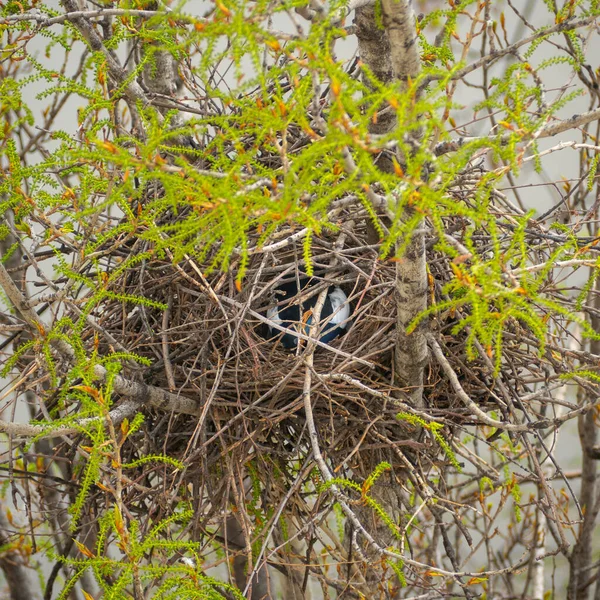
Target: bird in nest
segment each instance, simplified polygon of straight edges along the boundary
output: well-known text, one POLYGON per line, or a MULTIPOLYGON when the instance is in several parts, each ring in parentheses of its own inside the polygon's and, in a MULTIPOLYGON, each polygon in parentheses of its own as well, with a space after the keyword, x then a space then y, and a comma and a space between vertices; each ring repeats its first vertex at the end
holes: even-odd
MULTIPOLYGON (((319 293, 314 293, 308 297, 309 289, 319 282, 304 277, 297 280, 282 283, 277 287, 275 292, 276 304, 268 309, 266 317, 273 323, 286 329, 285 333, 268 323, 268 339, 280 336, 283 347, 287 349, 295 349, 300 344, 298 334, 309 335, 313 320, 313 311, 318 300, 319 293)), ((328 343, 345 332, 348 327, 351 308, 346 295, 338 285, 331 285, 327 290, 327 294, 321 311, 319 341, 328 343)))

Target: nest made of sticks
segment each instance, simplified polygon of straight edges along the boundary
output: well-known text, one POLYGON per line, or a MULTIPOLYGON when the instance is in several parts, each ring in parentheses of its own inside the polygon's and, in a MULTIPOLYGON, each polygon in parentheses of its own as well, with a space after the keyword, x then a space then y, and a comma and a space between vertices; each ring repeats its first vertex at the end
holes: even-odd
MULTIPOLYGON (((143 437, 123 450, 135 458, 140 450, 168 454, 193 466, 189 472, 213 477, 216 486, 227 464, 245 464, 258 456, 265 469, 272 469, 274 460, 284 474, 287 465, 311 452, 303 407, 307 370, 302 343, 296 353, 285 349, 276 339, 265 339, 266 310, 276 301, 273 294, 279 282, 306 273, 302 242, 292 241, 272 251, 258 250, 251 255, 242 289, 236 287, 236 257, 229 272, 204 273, 205 265, 188 258, 179 263, 153 258, 123 272, 112 286, 119 296, 142 297, 167 306, 166 311, 142 303, 132 304, 112 299, 97 307, 94 316, 102 328, 127 351, 151 360, 151 367, 137 368, 131 364, 124 368, 127 376, 196 400, 201 416, 175 415, 148 410, 143 437)), ((407 461, 398 460, 398 443, 409 449, 410 461, 424 465, 444 459, 435 441, 416 437, 416 428, 397 418, 399 410, 396 400, 405 398, 404 391, 395 387, 393 352, 396 339, 396 263, 391 260, 380 260, 378 244, 369 243, 372 235, 367 212, 356 206, 345 208, 338 221, 353 225, 338 232, 315 236, 312 242, 312 264, 315 274, 314 294, 334 283, 346 292, 353 311, 347 333, 316 349, 311 374, 311 403, 321 445, 331 462, 354 476, 365 477, 384 459, 398 469, 407 469, 407 461)), ((471 362, 466 357, 464 332, 457 335, 451 331, 460 314, 432 316, 432 327, 448 351, 448 360, 461 379, 465 391, 485 410, 497 410, 492 369, 483 356, 471 362)), ((446 435, 452 435, 452 426, 472 422, 472 417, 456 398, 456 394, 442 370, 432 361, 425 379, 426 411, 450 426, 446 435)), ((453 276, 448 258, 434 251, 434 238, 427 240, 431 300, 441 299, 443 286, 453 276)), ((510 386, 523 369, 532 369, 528 353, 520 349, 522 332, 515 326, 511 368, 504 373, 510 386)), ((293 477, 291 472, 272 487, 273 499, 282 498, 293 477)), ((293 238, 294 230, 280 231, 269 243, 293 238)), ((128 252, 145 251, 138 239, 128 252)), ((462 182, 455 192, 469 198, 462 182)), ((448 229, 460 231, 459 218, 448 229)), ((255 248, 258 235, 248 241, 255 248)))
MULTIPOLYGON (((142 376, 145 383, 174 391, 197 400, 199 407, 210 405, 205 435, 219 431, 227 446, 239 444, 240 434, 237 424, 257 437, 264 437, 273 451, 283 448, 278 429, 287 441, 303 439, 302 395, 305 375, 302 343, 297 353, 286 349, 276 339, 266 339, 266 309, 275 302, 274 291, 278 284, 306 270, 301 245, 291 244, 275 253, 256 253, 250 260, 244 285, 239 292, 235 284, 235 264, 229 273, 214 272, 209 276, 203 275, 203 268, 191 259, 178 264, 155 260, 125 272, 114 288, 120 295, 141 296, 168 306, 166 312, 140 304, 133 306, 118 302, 104 303, 96 312, 100 325, 128 351, 150 359, 153 364, 142 376)), ((349 380, 354 379, 382 395, 390 395, 393 388, 392 361, 395 326, 394 263, 379 260, 377 246, 366 243, 367 224, 364 220, 353 229, 352 243, 339 250, 333 247, 337 239, 332 235, 315 238, 313 242, 314 295, 331 284, 339 285, 347 295, 352 308, 351 322, 346 333, 329 344, 318 346, 314 356, 314 370, 317 375, 312 391, 315 418, 327 431, 325 439, 332 440, 340 437, 335 423, 344 423, 344 429, 354 433, 380 414, 381 402, 371 406, 366 393, 349 380), (335 256, 338 265, 331 269, 330 262, 335 256)), ((181 416, 178 421, 187 421, 187 426, 178 425, 171 449, 176 452, 178 438, 181 442, 195 430, 196 419, 181 416)), ((356 443, 352 434, 335 442, 340 452, 356 443)), ((389 422, 395 424, 394 413, 390 405, 389 422)))

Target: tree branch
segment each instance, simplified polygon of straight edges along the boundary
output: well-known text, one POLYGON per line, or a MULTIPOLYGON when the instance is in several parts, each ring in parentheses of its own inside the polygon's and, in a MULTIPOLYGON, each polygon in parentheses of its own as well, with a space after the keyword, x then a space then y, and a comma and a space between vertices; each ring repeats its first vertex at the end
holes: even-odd
MULTIPOLYGON (((14 436, 21 436, 25 438, 37 437, 39 439, 51 438, 78 433, 89 424, 100 421, 105 421, 105 417, 92 417, 74 421, 74 426, 65 426, 57 428, 52 428, 48 425, 38 425, 15 423, 0 420, 0 431, 14 436)), ((126 418, 133 416, 140 409, 140 403, 133 400, 129 400, 124 402, 109 412, 108 416, 113 424, 119 425, 126 418)))
MULTIPOLYGON (((112 380, 114 391, 124 396, 137 400, 139 403, 152 406, 158 409, 193 415, 201 415, 201 408, 196 401, 181 395, 168 392, 160 388, 129 380, 117 374, 112 380)), ((46 336, 47 327, 41 320, 35 311, 31 309, 26 299, 14 283, 4 266, 0 262, 0 285, 15 308, 31 329, 34 335, 46 336)), ((52 346, 66 359, 70 361, 74 361, 74 351, 64 340, 55 338, 51 342, 52 346)), ((102 365, 94 365, 94 374, 100 381, 106 381, 108 372, 102 365)))
MULTIPOLYGON (((497 60, 503 57, 514 53, 523 46, 527 45, 547 36, 557 33, 562 33, 590 25, 594 23, 599 19, 594 15, 580 19, 577 19, 573 17, 565 20, 558 24, 538 31, 530 36, 522 39, 504 48, 496 50, 484 56, 453 74, 452 79, 459 80, 481 67, 488 65, 497 60)), ((431 81, 436 80, 443 79, 444 75, 429 75, 421 85, 421 89, 425 89, 431 81)))
POLYGON ((433 335, 429 333, 426 338, 438 363, 439 364, 449 380, 451 385, 458 397, 469 410, 473 416, 477 417, 482 424, 508 431, 522 432, 531 430, 535 428, 543 428, 551 425, 552 421, 548 420, 544 420, 537 423, 515 424, 508 422, 499 421, 488 416, 468 395, 464 390, 461 385, 457 375, 446 358, 439 344, 433 335))
MULTIPOLYGON (((533 132, 522 135, 519 141, 525 142, 530 140, 550 137, 588 124, 600 120, 600 108, 578 114, 576 114, 569 118, 548 124, 533 132)), ((478 142, 485 140, 489 140, 491 144, 508 144, 513 134, 500 134, 502 135, 478 136, 470 136, 462 137, 455 141, 447 141, 437 144, 433 149, 434 153, 438 156, 458 150, 467 143, 478 142)), ((581 148, 585 146, 574 142, 563 142, 561 147, 556 147, 553 151, 568 147, 581 148)))
MULTIPOLYGON (((16 22, 31 21, 37 22, 42 29, 56 24, 61 24, 67 21, 73 21, 80 18, 92 19, 93 18, 102 18, 110 16, 130 16, 145 17, 149 18, 167 12, 171 12, 169 8, 165 6, 166 10, 113 9, 108 8, 97 10, 77 10, 53 17, 49 17, 41 13, 37 10, 33 10, 18 14, 5 16, 0 22, 0 24, 7 24, 16 22)), ((205 19, 197 18, 193 19, 202 22, 206 22, 205 19)))

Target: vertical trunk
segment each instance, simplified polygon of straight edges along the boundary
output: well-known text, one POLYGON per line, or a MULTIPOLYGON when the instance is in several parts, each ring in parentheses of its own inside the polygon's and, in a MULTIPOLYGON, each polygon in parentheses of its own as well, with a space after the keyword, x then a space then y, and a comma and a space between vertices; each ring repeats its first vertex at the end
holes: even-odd
MULTIPOLYGON (((570 558, 570 572, 567 596, 568 600, 588 600, 592 591, 591 579, 595 573, 589 568, 592 564, 592 543, 599 507, 597 487, 597 460, 591 455, 590 451, 593 447, 597 438, 597 426, 594 420, 596 411, 589 411, 588 413, 579 417, 578 422, 579 433, 582 449, 582 473, 580 503, 584 514, 583 519, 579 526, 578 538, 570 558)), ((584 401, 590 403, 591 399, 586 397, 584 401)), ((592 352, 599 352, 596 347, 592 352)))
MULTIPOLYGON (((583 513, 583 519, 579 526, 578 536, 570 558, 570 570, 567 594, 568 600, 588 600, 593 590, 592 581, 595 572, 591 568, 593 560, 593 534, 596 527, 596 521, 600 507, 600 490, 598 485, 597 460, 594 450, 598 440, 596 418, 596 410, 592 410, 578 417, 578 427, 582 456, 580 503, 583 513)), ((600 290, 600 283, 597 279, 594 288, 594 293, 590 295, 589 303, 593 305, 596 309, 600 308, 599 294, 600 290)), ((598 399, 592 396, 590 391, 586 388, 582 393, 584 403, 592 404, 598 399)), ((596 331, 600 331, 600 319, 594 312, 590 318, 592 326, 596 331)), ((600 341, 594 340, 590 344, 590 351, 596 355, 600 351, 600 341)), ((596 600, 600 594, 600 581, 597 586, 596 600)))
MULTIPOLYGON (((425 256, 424 231, 421 227, 414 235, 405 253, 397 264, 396 278, 397 322, 395 357, 395 385, 405 389, 415 407, 422 407, 423 374, 428 355, 426 340, 423 330, 425 323, 410 335, 405 334, 408 324, 427 307, 427 277, 425 256)), ((359 53, 361 59, 378 79, 387 83, 397 80, 399 86, 406 86, 407 79, 417 77, 420 67, 420 60, 417 50, 414 16, 408 1, 395 2, 382 0, 383 28, 378 21, 374 6, 366 6, 356 10, 355 21, 359 53)), ((397 483, 392 477, 386 485, 382 480, 373 495, 385 512, 399 522, 401 509, 397 483)), ((374 561, 365 569, 364 576, 368 589, 362 591, 372 598, 390 598, 396 595, 386 585, 386 576, 374 561)), ((364 507, 355 509, 366 527, 383 547, 393 543, 393 536, 388 528, 371 509, 364 507)), ((372 134, 384 134, 393 130, 396 125, 396 114, 388 108, 370 128, 372 134)), ((393 172, 393 161, 383 162, 381 156, 378 160, 378 167, 389 172, 393 172)), ((368 547, 362 547, 366 558, 374 559, 368 547)), ((359 558, 350 546, 347 551, 350 557, 359 558)), ((347 533, 347 545, 351 546, 352 531, 347 533)), ((404 218, 412 216, 407 213, 404 218)))
POLYGON ((427 277, 424 236, 424 229, 422 225, 413 235, 405 253, 397 264, 396 273, 397 307, 397 337, 395 353, 395 362, 396 384, 405 389, 415 408, 423 408, 423 375, 428 359, 428 350, 425 336, 426 320, 422 321, 416 329, 410 334, 406 334, 406 328, 415 317, 427 308, 427 277))
MULTIPOLYGON (((358 44, 358 51, 361 61, 366 64, 377 79, 383 82, 390 82, 394 77, 391 56, 390 42, 386 30, 378 25, 373 5, 357 9, 354 21, 356 28, 356 33, 358 44)), ((370 132, 374 134, 384 134, 392 130, 396 123, 396 116, 393 111, 388 111, 377 119, 377 123, 370 123, 370 132)), ((363 82, 368 85, 368 80, 363 82)))
MULTIPOLYGON (((570 558, 570 572, 567 593, 568 600, 589 600, 593 587, 590 583, 594 573, 590 568, 593 562, 592 547, 593 535, 600 506, 599 492, 597 478, 597 467, 598 461, 593 452, 597 439, 596 411, 592 410, 578 417, 578 428, 582 452, 581 489, 579 501, 583 511, 583 520, 579 526, 578 537, 570 558)), ((583 403, 593 403, 597 398, 590 397, 590 392, 585 389, 583 403)), ((590 349, 593 354, 600 352, 600 342, 592 341, 590 349)), ((600 331, 600 319, 594 315, 591 319, 595 331, 600 331)), ((596 280, 594 300, 595 306, 599 304, 597 300, 600 289, 600 284, 596 280)))
MULTIPOLYGON (((422 394, 424 369, 428 359, 428 351, 425 336, 425 321, 408 336, 405 329, 417 315, 427 308, 427 279, 424 230, 421 226, 414 234, 403 256, 397 264, 396 280, 397 298, 397 339, 395 355, 395 383, 406 390, 414 406, 420 408, 423 404, 422 394)), ((420 60, 417 50, 414 15, 408 1, 383 0, 383 27, 378 25, 374 7, 368 6, 357 10, 355 20, 360 58, 381 81, 388 82, 397 79, 399 87, 405 86, 408 79, 417 77, 420 69, 420 60)), ((395 115, 389 111, 372 126, 372 133, 386 133, 394 128, 396 121, 395 115)))
MULTIPOLYGON (((236 516, 230 515, 227 519, 224 533, 229 547, 233 549, 242 551, 246 545, 244 532, 236 516)), ((248 596, 249 600, 271 600, 271 595, 269 590, 267 566, 263 565, 252 580, 251 591, 250 595, 248 596)), ((248 559, 246 553, 238 552, 233 560, 233 568, 235 581, 240 590, 244 590, 248 582, 248 559)))
MULTIPOLYGON (((425 334, 426 323, 422 322, 418 328, 408 336, 405 329, 415 317, 427 308, 427 280, 426 259, 423 227, 419 227, 413 236, 403 256, 397 264, 396 278, 397 296, 397 338, 395 360, 396 383, 401 387, 405 388, 414 406, 419 408, 423 406, 423 375, 428 357, 428 352, 425 334)), ((409 0, 382 0, 383 22, 389 39, 392 70, 400 88, 406 87, 408 80, 416 78, 420 71, 420 57, 418 52, 414 13, 409 0)), ((411 218, 410 209, 406 216, 411 218)))

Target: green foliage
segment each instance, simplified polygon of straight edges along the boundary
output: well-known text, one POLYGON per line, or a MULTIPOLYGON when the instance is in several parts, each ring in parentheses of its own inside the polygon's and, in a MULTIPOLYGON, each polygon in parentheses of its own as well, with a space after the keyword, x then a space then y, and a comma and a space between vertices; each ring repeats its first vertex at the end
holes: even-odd
POLYGON ((370 507, 373 511, 397 539, 401 539, 402 536, 398 526, 390 515, 389 516, 379 502, 372 497, 369 493, 371 489, 381 475, 392 468, 389 463, 383 462, 378 465, 367 479, 361 485, 349 479, 337 477, 322 483, 319 487, 318 491, 323 492, 333 487, 338 487, 342 489, 352 490, 360 494, 361 502, 370 507))
POLYGON ((462 11, 466 10, 468 6, 474 4, 477 0, 468 0, 465 2, 451 4, 450 8, 446 9, 430 10, 418 24, 419 40, 422 50, 422 59, 425 63, 430 65, 437 61, 454 63, 455 61, 451 45, 452 35, 456 32, 458 18, 462 11), (430 25, 442 26, 441 33, 436 36, 436 41, 439 45, 430 44, 427 39, 422 33, 430 25))
POLYGON ((598 373, 588 370, 577 370, 572 372, 561 375, 561 379, 567 380, 572 379, 579 377, 589 379, 594 382, 600 383, 600 376, 598 373))
POLYGON ((416 415, 409 413, 401 412, 396 415, 397 419, 425 429, 430 432, 450 462, 459 473, 462 469, 461 466, 457 459, 455 454, 446 440, 440 432, 444 428, 444 424, 433 421, 428 421, 416 415))
MULTIPOLYGON (((283 226, 305 231, 302 250, 307 274, 313 274, 312 243, 317 236, 340 229, 333 206, 350 195, 357 197, 381 239, 380 259, 401 259, 415 231, 426 219, 438 241, 434 249, 452 277, 428 308, 409 325, 408 334, 433 313, 453 320, 451 334, 465 333, 467 358, 476 359, 479 343, 501 372, 507 330, 523 328, 538 342, 540 355, 545 354, 553 318, 580 325, 585 335, 598 340, 600 336, 579 313, 597 277, 600 261, 568 228, 555 228, 566 236, 564 244, 533 263, 526 235, 534 215, 499 215, 492 206, 493 193, 524 164, 520 143, 530 139, 580 92, 570 92, 546 106, 537 77, 563 63, 580 70, 584 60, 581 41, 575 31, 565 31, 574 56, 555 56, 536 65, 518 60, 489 82, 489 94, 475 109, 495 114, 498 135, 467 140, 457 151, 437 157, 429 141, 451 142, 447 114, 456 108, 447 92, 463 66, 454 55, 453 42, 460 20, 476 0, 467 0, 430 13, 418 24, 424 71, 404 88, 382 82, 363 64, 359 78, 334 56, 334 39, 346 35, 336 18, 345 2, 329 2, 329 13, 316 18, 304 36, 290 35, 283 44, 271 31, 270 19, 306 4, 303 0, 281 2, 221 0, 203 20, 184 12, 184 4, 145 20, 126 15, 114 19, 106 50, 119 55, 130 41, 145 40, 143 58, 119 86, 111 87, 105 52, 88 48, 72 22, 55 29, 21 21, 9 26, 24 36, 35 30, 48 38, 46 54, 60 48, 69 56, 83 52, 81 73, 75 77, 26 51, 26 44, 6 44, 0 52, 28 63, 27 76, 1 78, 0 109, 6 139, 35 124, 26 100, 30 84, 45 85, 37 100, 66 99, 77 103, 77 133, 52 127, 48 152, 29 163, 22 162, 14 140, 1 141, 0 215, 14 210, 16 228, 25 240, 53 251, 56 276, 68 279, 77 316, 58 318, 52 329, 23 342, 1 370, 4 376, 30 351, 48 374, 48 385, 58 393, 43 435, 63 427, 76 427, 85 439, 73 467, 78 486, 70 511, 75 532, 92 493, 104 492, 112 509, 103 515, 97 545, 80 559, 56 557, 74 567, 74 575, 61 594, 64 599, 84 572, 91 568, 106 598, 121 598, 140 579, 145 585, 155 580, 155 598, 241 598, 240 592, 207 576, 202 569, 201 547, 180 537, 193 515, 183 500, 172 515, 158 521, 150 531, 141 531, 138 521, 123 513, 114 478, 151 462, 178 471, 185 465, 158 453, 122 463, 119 449, 141 427, 142 416, 123 422, 118 436, 105 425, 112 402, 112 381, 127 360, 148 366, 150 360, 124 352, 100 353, 95 340, 83 336, 90 319, 110 303, 162 312, 168 307, 152 298, 118 292, 117 283, 128 273, 157 259, 178 264, 188 256, 195 258, 205 273, 237 267, 236 280, 241 286, 250 263, 250 240, 260 248, 283 226), (123 112, 127 87, 158 68, 158 53, 166 51, 176 59, 188 58, 191 74, 214 108, 182 122, 177 111, 161 112, 154 106, 132 104, 123 112), (557 261, 588 260, 591 273, 573 309, 549 283, 557 261), (453 193, 455 182, 483 149, 501 166, 481 177, 469 199, 453 193), (396 129, 378 137, 369 132, 382 107, 396 116, 396 129), (406 161, 394 173, 383 171, 373 159, 392 148, 406 161), (449 222, 461 221, 464 253, 446 239, 449 222), (71 361, 67 374, 60 373, 56 345, 68 347, 71 361), (106 249, 125 240, 121 262, 107 260, 106 249), (368 191, 383 198, 392 217, 383 220, 368 191), (215 76, 216 65, 230 65, 232 74, 225 84, 215 76), (432 25, 442 28, 434 46, 423 31, 432 25), (290 149, 287 136, 291 130, 302 132, 301 142, 290 149), (107 381, 99 386, 95 370, 101 366, 109 371, 107 381), (77 249, 73 263, 64 259, 61 247, 77 249), (131 111, 137 111, 139 132, 131 133, 131 111), (180 553, 192 557, 194 567, 174 560, 180 553), (195 150, 181 142, 188 137, 203 141, 195 150), (137 241, 144 250, 127 254, 137 241), (423 141, 415 148, 409 141, 416 136, 423 141), (146 558, 160 556, 160 567, 146 558), (491 242, 483 247, 478 240, 484 236, 491 242)), ((383 461, 361 485, 342 476, 320 485, 319 492, 336 487, 356 494, 400 540, 399 527, 370 492, 390 466, 383 461)), ((262 505, 260 471, 246 464, 252 488, 246 509, 254 521, 254 545, 258 550, 274 508, 262 505)), ((396 418, 429 431, 457 473, 462 467, 442 431, 445 425, 400 412, 396 418)), ((566 2, 559 9, 549 0, 545 2, 560 24, 577 13, 600 14, 598 3, 566 2)), ((507 475, 503 490, 510 490, 519 521, 521 492, 513 477, 507 475)), ((1 8, 2 15, 17 15, 29 5, 10 1, 1 8)), ((547 37, 541 36, 525 49, 525 61, 531 60, 547 37)), ((563 377, 600 378, 590 370, 575 370, 563 377)), ((388 562, 404 586, 403 562, 388 562)), ((598 157, 591 159, 588 186, 594 184, 598 157)), ((343 536, 342 511, 334 504, 339 536, 343 536)), ((479 491, 494 490, 491 480, 480 478, 479 491)), ((0 223, 0 242, 9 236, 9 227, 0 223)), ((138 8, 147 2, 125 2, 119 6, 138 8)), ((1 257, 5 262, 17 248, 13 245, 1 257)), ((286 521, 281 518, 281 531, 287 540, 286 521)), ((60 14, 42 5, 48 17, 60 14)))
POLYGON ((483 494, 485 490, 486 486, 489 489, 492 494, 494 491, 494 486, 492 480, 489 478, 484 476, 480 478, 479 483, 480 492, 483 494))
POLYGON ((400 587, 402 588, 407 586, 406 578, 404 574, 404 565, 403 561, 399 560, 393 560, 386 557, 386 563, 395 573, 399 583, 400 587))
POLYGON ((386 462, 382 462, 377 465, 374 471, 368 476, 363 485, 363 490, 366 492, 371 489, 371 488, 383 473, 391 469, 391 465, 386 462))
POLYGON ((74 566, 75 574, 62 590, 60 598, 66 598, 75 583, 87 569, 91 569, 104 592, 104 597, 118 599, 136 581, 149 582, 163 577, 154 597, 177 597, 171 594, 183 594, 189 598, 223 599, 222 590, 241 598, 238 592, 229 586, 206 576, 202 571, 198 544, 171 538, 180 529, 186 525, 193 515, 193 511, 183 506, 155 525, 151 531, 142 534, 135 520, 126 521, 119 508, 120 498, 112 488, 101 483, 104 474, 117 469, 130 469, 151 462, 160 462, 177 469, 184 468, 180 462, 168 456, 145 456, 125 464, 120 464, 119 447, 138 430, 144 418, 138 414, 130 424, 126 419, 120 426, 121 439, 112 438, 105 426, 110 406, 111 382, 115 371, 113 366, 113 375, 108 377, 106 385, 99 389, 85 385, 71 386, 68 394, 70 401, 77 400, 83 409, 75 416, 55 421, 48 430, 70 425, 78 427, 90 440, 89 445, 79 447, 86 460, 74 466, 79 484, 77 496, 69 509, 72 517, 71 528, 75 530, 93 485, 115 496, 115 507, 101 518, 100 532, 96 549, 92 551, 77 543, 83 559, 73 559, 60 556, 55 558, 74 566), (194 559, 188 564, 169 565, 169 556, 178 556, 182 553, 190 553, 194 559), (161 566, 149 565, 144 558, 150 554, 162 557, 161 566), (113 547, 121 557, 114 559, 113 547), (98 416, 83 421, 81 416, 98 416), (107 575, 115 576, 108 580, 107 575))
POLYGON ((19 348, 15 350, 10 358, 6 362, 3 368, 0 372, 0 376, 5 377, 7 376, 21 357, 29 350, 35 347, 36 343, 32 340, 22 344, 19 348))
POLYGON ((16 80, 6 77, 0 80, 0 97, 2 101, 0 104, 0 117, 5 124, 3 134, 8 138, 21 127, 25 124, 31 126, 34 124, 34 118, 31 110, 23 100, 21 90, 22 86, 16 80), (7 117, 15 112, 21 116, 9 120, 7 117))
MULTIPOLYGON (((470 209, 461 212, 468 214, 473 224, 466 232, 464 245, 469 252, 469 256, 461 256, 456 248, 447 243, 443 237, 443 220, 436 216, 434 223, 441 237, 436 247, 453 259, 450 265, 456 277, 443 288, 443 293, 448 299, 431 306, 411 323, 407 331, 413 331, 420 322, 430 314, 446 312, 452 314, 461 309, 462 317, 452 329, 453 335, 467 329, 467 354, 472 360, 477 354, 474 341, 479 340, 490 357, 494 357, 496 373, 501 369, 503 334, 506 328, 517 323, 527 328, 538 340, 540 356, 545 352, 548 329, 548 314, 562 315, 568 321, 578 323, 587 337, 598 340, 598 335, 583 317, 543 294, 543 289, 558 260, 588 257, 589 248, 581 248, 577 238, 570 233, 564 244, 553 251, 539 268, 529 269, 530 253, 523 236, 532 214, 513 218, 512 234, 509 246, 500 247, 498 227, 492 220, 470 209), (481 252, 474 240, 482 225, 491 232, 495 248, 493 253, 481 252), (512 277, 506 274, 512 271, 512 277)), ((482 206, 487 205, 487 190, 482 191, 482 206)), ((596 278, 597 260, 593 258, 596 264, 591 278, 596 278)))
MULTIPOLYGON (((164 306, 147 298, 122 295, 108 288, 124 271, 169 252, 177 263, 189 254, 205 266, 205 271, 229 268, 233 256, 239 256, 237 279, 241 285, 248 263, 248 236, 259 231, 262 244, 280 225, 291 224, 308 230, 302 246, 308 274, 312 272, 311 243, 313 236, 338 227, 328 214, 333 202, 353 193, 361 200, 382 240, 381 254, 401 256, 422 219, 429 218, 440 238, 437 249, 455 261, 459 252, 444 241, 445 218, 460 216, 468 219, 467 244, 471 260, 452 265, 455 278, 443 290, 451 298, 434 305, 411 325, 411 330, 430 313, 461 309, 463 316, 452 333, 468 330, 468 357, 475 358, 477 339, 500 368, 504 329, 514 321, 531 330, 543 352, 547 333, 546 310, 576 321, 576 317, 542 295, 541 285, 552 268, 552 257, 538 277, 523 272, 517 285, 505 276, 512 263, 525 268, 528 258, 522 235, 530 216, 519 218, 511 247, 502 248, 495 216, 488 211, 489 196, 507 171, 492 172, 480 182, 476 204, 469 206, 447 192, 476 151, 487 146, 515 172, 519 167, 516 143, 546 123, 551 115, 574 97, 571 93, 537 113, 527 109, 533 103, 541 108, 540 91, 529 63, 518 62, 490 83, 491 94, 476 108, 499 112, 498 123, 505 136, 470 141, 454 154, 435 158, 425 143, 414 149, 407 144, 408 135, 418 130, 422 139, 449 139, 441 114, 451 107, 445 90, 459 64, 454 64, 450 41, 466 3, 429 13, 419 25, 421 31, 435 23, 444 23, 438 47, 432 47, 421 34, 421 43, 427 62, 422 74, 402 93, 393 84, 383 85, 363 66, 366 83, 347 73, 343 64, 332 59, 332 39, 341 33, 328 17, 315 22, 305 38, 292 38, 283 47, 261 18, 265 11, 286 11, 295 3, 274 7, 264 1, 252 3, 228 2, 218 4, 212 17, 201 21, 175 8, 168 19, 159 14, 142 22, 131 16, 116 21, 110 49, 140 35, 148 42, 143 61, 123 85, 139 76, 146 63, 154 70, 157 52, 167 51, 177 58, 194 50, 201 59, 193 72, 211 97, 227 109, 174 126, 175 113, 160 114, 153 108, 138 106, 145 133, 144 140, 114 130, 112 121, 102 116, 113 110, 122 90, 105 95, 106 62, 101 52, 89 53, 79 81, 45 66, 28 55, 33 74, 23 80, 5 79, 0 86, 0 106, 24 107, 23 118, 31 120, 22 99, 22 88, 33 80, 48 82, 40 97, 68 95, 86 99, 78 117, 86 142, 77 145, 66 131, 52 133, 59 146, 36 165, 21 167, 13 144, 2 148, 11 167, 1 188, 22 219, 32 210, 48 210, 62 214, 60 239, 90 240, 84 251, 103 280, 95 280, 62 264, 59 271, 96 291, 83 310, 80 322, 104 301, 119 301, 164 310, 164 306), (97 250, 124 233, 146 242, 149 251, 127 258, 120 266, 102 271, 94 256, 97 250), (266 153, 283 156, 286 131, 293 126, 305 132, 308 142, 285 156, 285 168, 271 169, 263 159, 266 153), (407 159, 401 175, 381 172, 371 158, 393 143, 407 159), (396 112, 396 130, 374 140, 368 131, 378 107, 387 105, 396 112), (387 234, 363 190, 378 187, 395 215, 387 234), (324 110, 324 125, 316 131, 308 116, 323 86, 330 86, 332 101, 324 110), (235 72, 235 82, 228 88, 214 84, 209 76, 214 65, 230 60, 235 72), (113 207, 127 216, 115 227, 95 231, 89 224, 113 207), (484 229, 494 238, 494 252, 482 254, 471 239, 484 229), (209 136, 203 151, 179 147, 179 141, 182 136, 209 136), (58 170, 75 178, 66 193, 47 173, 58 170), (160 184, 162 194, 141 203, 144 188, 160 184), (192 160, 210 157, 211 170, 197 170, 192 160), (357 166, 353 173, 344 168, 347 151, 357 166), (262 67, 265 49, 274 63, 268 70, 262 67), (426 91, 416 95, 425 80, 429 81, 426 91), (255 67, 251 75, 244 66, 249 61, 255 67), (423 171, 433 171, 425 181, 423 171), (441 78, 429 82, 430 74, 441 78), (227 49, 219 42, 227 38, 227 49)), ((80 36, 70 23, 61 34, 52 33, 48 52, 57 43, 71 52, 80 36)), ((557 57, 540 63, 540 71, 569 58, 557 57)), ((562 255, 576 253, 575 243, 568 243, 562 255)), ((530 44, 530 55, 538 45, 530 44)))
POLYGON ((593 188, 596 176, 598 165, 599 160, 600 162, 600 155, 595 154, 590 163, 588 178, 587 181, 587 188, 590 192, 593 188))
POLYGON ((139 466, 153 462, 161 462, 167 465, 171 466, 175 469, 183 469, 184 465, 179 461, 171 457, 162 455, 147 455, 149 456, 144 456, 137 460, 128 463, 124 463, 120 466, 125 469, 129 468, 133 469, 139 466))
POLYGON ((514 501, 514 513, 515 519, 517 523, 521 522, 522 516, 522 511, 520 506, 521 498, 521 487, 517 484, 515 475, 513 473, 512 478, 508 484, 508 488, 512 497, 514 501))
POLYGON ((208 576, 203 572, 199 544, 177 539, 177 535, 193 518, 193 510, 184 506, 177 507, 173 514, 158 523, 147 533, 140 532, 135 520, 126 522, 119 509, 115 506, 100 519, 100 535, 93 551, 76 541, 77 546, 84 559, 57 557, 58 560, 74 567, 76 573, 64 587, 59 598, 67 598, 71 589, 86 570, 91 570, 103 592, 103 598, 118 600, 137 582, 146 585, 151 582, 158 582, 152 598, 194 598, 206 600, 222 600, 228 597, 243 599, 242 594, 234 587, 208 576), (186 560, 181 560, 169 565, 169 558, 187 554, 186 560), (144 557, 152 554, 158 560, 149 566, 144 557))
POLYGON ((343 543, 345 531, 344 522, 345 524, 345 518, 342 507, 337 502, 333 504, 333 509, 335 517, 335 521, 337 529, 338 537, 341 543, 343 543))

